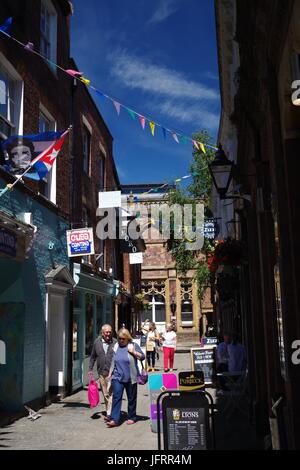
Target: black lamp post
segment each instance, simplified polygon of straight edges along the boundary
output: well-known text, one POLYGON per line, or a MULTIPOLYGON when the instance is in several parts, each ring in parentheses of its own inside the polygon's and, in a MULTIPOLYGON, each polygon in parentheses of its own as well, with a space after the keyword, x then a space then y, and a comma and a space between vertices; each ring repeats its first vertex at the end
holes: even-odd
POLYGON ((213 181, 214 185, 220 196, 220 199, 226 199, 226 194, 232 180, 233 174, 234 163, 227 158, 225 154, 221 145, 219 145, 219 149, 216 151, 214 162, 210 163, 209 168, 213 181))

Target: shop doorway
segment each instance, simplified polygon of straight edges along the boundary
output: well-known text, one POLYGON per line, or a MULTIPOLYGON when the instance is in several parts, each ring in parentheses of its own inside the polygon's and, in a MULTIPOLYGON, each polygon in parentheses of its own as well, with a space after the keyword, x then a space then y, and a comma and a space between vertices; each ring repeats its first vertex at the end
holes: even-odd
POLYGON ((65 340, 66 336, 65 325, 66 327, 65 316, 65 296, 52 294, 49 297, 49 324, 48 328, 49 334, 49 391, 51 395, 58 395, 65 386, 65 364, 66 344, 65 340))

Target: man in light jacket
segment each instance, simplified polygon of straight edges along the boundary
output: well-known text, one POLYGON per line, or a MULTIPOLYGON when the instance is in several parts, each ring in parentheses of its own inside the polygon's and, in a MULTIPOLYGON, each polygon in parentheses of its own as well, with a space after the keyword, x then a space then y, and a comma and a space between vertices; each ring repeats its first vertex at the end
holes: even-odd
POLYGON ((110 324, 106 324, 102 326, 101 335, 95 340, 90 358, 89 367, 90 373, 93 369, 94 365, 97 359, 97 371, 98 373, 100 386, 103 394, 105 403, 106 413, 105 421, 109 421, 111 412, 112 404, 112 393, 111 384, 109 376, 109 372, 111 367, 114 354, 114 346, 117 342, 115 338, 112 337, 112 328, 110 324))

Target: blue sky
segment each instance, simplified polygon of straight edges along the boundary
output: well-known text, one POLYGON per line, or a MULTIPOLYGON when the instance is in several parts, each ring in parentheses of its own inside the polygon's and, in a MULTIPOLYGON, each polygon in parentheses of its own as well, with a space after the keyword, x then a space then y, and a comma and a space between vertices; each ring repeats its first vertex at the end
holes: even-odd
MULTIPOLYGON (((80 70, 95 86, 122 103, 168 128, 189 135, 201 129, 207 129, 215 138, 218 130, 220 106, 214 8, 214 0, 109 0, 73 0, 74 14, 72 21, 71 52, 80 70)), ((191 144, 177 144, 169 133, 165 141, 161 131, 158 127, 153 138, 148 125, 143 132, 139 120, 133 121, 124 108, 118 116, 111 102, 107 100, 102 102, 91 92, 114 138, 114 155, 121 183, 164 183, 187 174, 192 156, 191 144)))

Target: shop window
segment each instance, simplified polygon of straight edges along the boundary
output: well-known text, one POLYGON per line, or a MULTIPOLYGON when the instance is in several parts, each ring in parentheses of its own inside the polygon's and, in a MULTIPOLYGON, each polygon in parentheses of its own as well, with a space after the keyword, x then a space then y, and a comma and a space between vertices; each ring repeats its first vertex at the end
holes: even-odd
POLYGON ((0 53, 0 138, 5 139, 15 134, 22 135, 23 133, 23 82, 21 78, 4 57, 0 53))
POLYGON ((181 319, 183 324, 192 323, 193 321, 193 309, 192 302, 190 301, 184 301, 181 306, 181 319))
POLYGON ((91 294, 86 294, 85 297, 85 309, 86 319, 85 340, 85 354, 86 356, 90 356, 92 350, 94 339, 94 329, 93 308, 93 295, 91 294))
POLYGON ((101 296, 97 296, 96 299, 96 333, 97 335, 101 335, 101 329, 103 325, 103 316, 104 312, 103 311, 104 306, 103 305, 103 300, 101 296))

